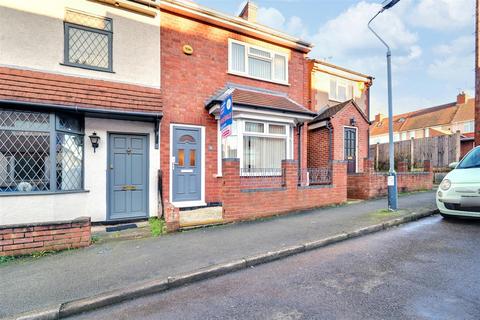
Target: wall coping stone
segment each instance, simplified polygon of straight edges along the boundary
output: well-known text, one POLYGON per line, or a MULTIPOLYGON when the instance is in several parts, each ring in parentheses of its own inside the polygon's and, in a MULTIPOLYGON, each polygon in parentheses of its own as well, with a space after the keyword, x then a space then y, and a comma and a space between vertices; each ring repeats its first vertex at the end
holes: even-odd
POLYGON ((298 186, 298 189, 315 189, 328 188, 332 188, 335 186, 332 184, 328 184, 330 185, 318 185, 302 186, 298 186))
POLYGON ((0 225, 0 230, 6 229, 17 228, 23 228, 41 226, 54 225, 58 225, 76 223, 89 223, 91 218, 89 217, 80 217, 72 220, 53 221, 49 222, 30 223, 20 224, 0 225))
POLYGON ((265 188, 247 189, 242 189, 239 191, 243 193, 260 192, 270 192, 285 191, 288 189, 284 187, 279 187, 277 188, 265 188))

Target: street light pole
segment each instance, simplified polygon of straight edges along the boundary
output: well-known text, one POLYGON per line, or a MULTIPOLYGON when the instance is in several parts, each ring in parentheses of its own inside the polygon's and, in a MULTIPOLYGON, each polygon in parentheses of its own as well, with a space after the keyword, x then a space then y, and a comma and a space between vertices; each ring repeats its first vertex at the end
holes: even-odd
POLYGON ((389 0, 383 7, 368 23, 368 27, 373 34, 384 44, 387 49, 386 58, 387 56, 387 73, 388 105, 388 114, 389 136, 389 173, 387 181, 388 191, 388 209, 395 212, 398 208, 397 177, 394 166, 394 154, 393 119, 392 85, 391 66, 391 51, 389 45, 375 32, 371 26, 371 22, 382 12, 392 7, 401 0, 389 0))

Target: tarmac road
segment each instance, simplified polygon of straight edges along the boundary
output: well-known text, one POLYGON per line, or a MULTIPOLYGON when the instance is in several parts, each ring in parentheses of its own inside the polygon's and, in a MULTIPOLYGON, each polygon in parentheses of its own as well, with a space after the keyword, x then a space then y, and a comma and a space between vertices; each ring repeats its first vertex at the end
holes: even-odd
POLYGON ((396 228, 341 243, 214 279, 208 280, 167 292, 131 301, 78 316, 73 319, 288 319, 480 319, 480 222, 459 220, 444 220, 438 215, 396 228))

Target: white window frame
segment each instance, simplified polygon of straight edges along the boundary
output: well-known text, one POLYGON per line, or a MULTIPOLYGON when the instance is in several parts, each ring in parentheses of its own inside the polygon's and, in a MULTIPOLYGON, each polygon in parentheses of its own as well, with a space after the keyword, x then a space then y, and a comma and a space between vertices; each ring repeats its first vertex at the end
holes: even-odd
POLYGON ((466 133, 475 132, 475 130, 474 121, 468 121, 463 123, 463 133, 466 133))
POLYGON ((346 79, 345 79, 338 77, 331 76, 329 79, 329 88, 328 92, 329 100, 338 102, 342 102, 347 101, 353 99, 354 95, 354 86, 352 82, 346 79), (339 87, 345 87, 346 97, 346 99, 344 100, 339 99, 339 87), (335 80, 335 96, 332 95, 331 88, 331 82, 335 80), (351 87, 351 90, 349 90, 349 87, 351 87))
MULTIPOLYGON (((237 125, 237 157, 240 161, 240 169, 243 168, 244 161, 243 154, 243 144, 244 136, 248 136, 272 138, 285 139, 286 143, 286 159, 293 159, 294 155, 294 134, 293 125, 289 123, 245 118, 235 118, 237 125), (245 130, 246 122, 260 123, 264 124, 264 133, 248 132, 245 130), (285 134, 281 134, 269 133, 269 125, 280 125, 285 126, 285 134)), ((218 152, 217 177, 222 177, 222 164, 223 140, 221 136, 220 128, 219 124, 217 126, 218 130, 217 135, 219 136, 218 141, 218 152)), ((219 119, 217 123, 221 122, 219 119)))
POLYGON ((286 85, 289 85, 288 81, 289 77, 289 65, 288 54, 283 53, 269 49, 258 46, 253 45, 243 42, 232 39, 228 39, 228 73, 258 80, 275 83, 286 85), (249 69, 248 60, 249 56, 271 62, 271 79, 269 79, 253 76, 249 74, 249 69), (244 72, 233 70, 231 57, 232 53, 232 44, 236 44, 244 46, 245 50, 245 55, 244 60, 245 70, 244 72), (276 55, 284 57, 285 61, 285 80, 279 80, 274 78, 275 74, 275 66, 274 62, 275 56, 276 55), (250 53, 250 48, 256 49, 270 53, 271 58, 267 58, 250 53))

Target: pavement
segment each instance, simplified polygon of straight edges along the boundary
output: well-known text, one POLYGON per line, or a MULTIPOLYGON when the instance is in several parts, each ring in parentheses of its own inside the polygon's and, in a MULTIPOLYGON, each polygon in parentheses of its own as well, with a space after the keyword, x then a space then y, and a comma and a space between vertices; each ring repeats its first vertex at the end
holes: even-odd
POLYGON ((257 221, 194 230, 172 234, 156 238, 108 242, 83 249, 69 251, 37 259, 24 259, 0 265, 0 318, 43 308, 69 301, 99 294, 107 291, 128 287, 147 280, 164 278, 197 270, 201 268, 224 263, 263 253, 360 229, 408 215, 413 211, 435 209, 434 192, 424 192, 405 196, 399 198, 399 205, 404 210, 394 214, 378 211, 386 207, 386 199, 367 201, 349 205, 315 210, 257 221))
POLYGON ((327 319, 479 319, 480 313, 480 236, 480 222, 468 220, 450 221, 437 215, 395 228, 343 242, 267 264, 233 273, 217 278, 195 283, 181 288, 127 302, 71 318, 76 320, 164 319, 270 319, 274 320, 327 319))

